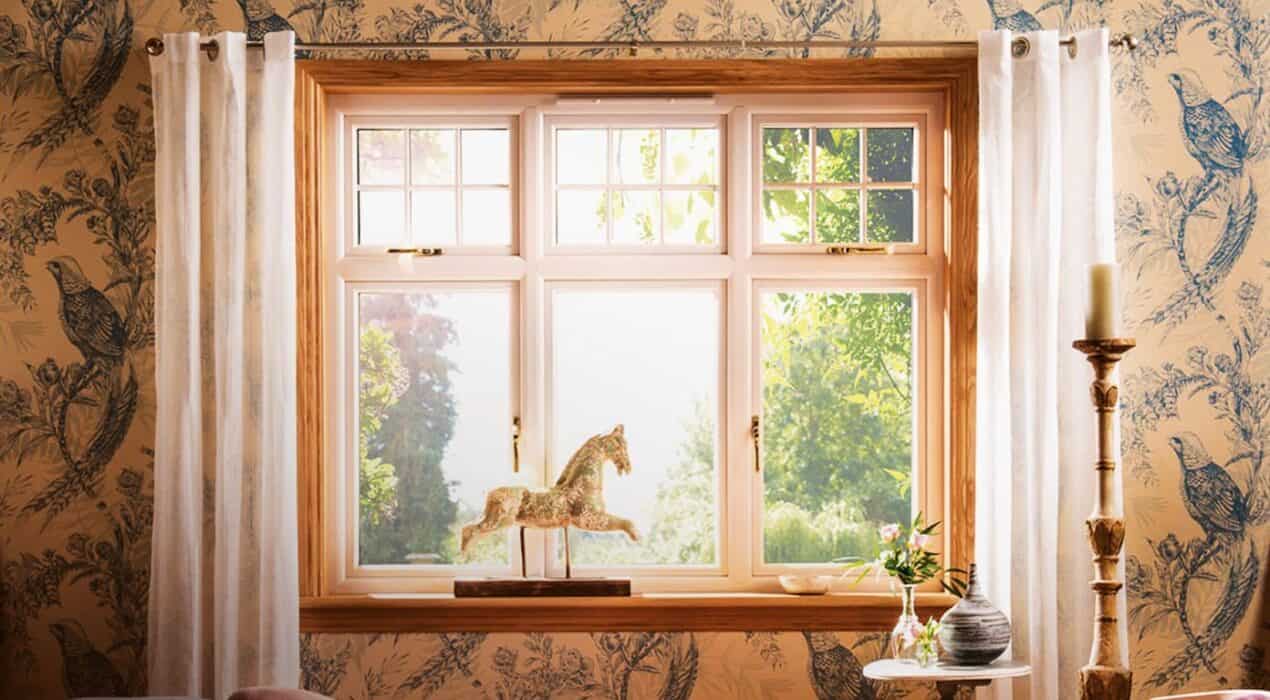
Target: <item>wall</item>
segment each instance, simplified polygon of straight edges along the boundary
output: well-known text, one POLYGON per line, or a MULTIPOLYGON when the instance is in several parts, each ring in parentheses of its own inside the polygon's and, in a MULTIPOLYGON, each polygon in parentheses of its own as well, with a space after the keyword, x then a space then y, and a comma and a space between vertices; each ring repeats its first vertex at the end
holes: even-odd
MULTIPOLYGON (((1076 28, 1100 24, 1137 33, 1143 45, 1132 57, 1115 57, 1119 248, 1128 269, 1125 308, 1140 344, 1123 365, 1131 657, 1139 696, 1233 684, 1267 687, 1263 574, 1270 485, 1261 470, 1270 438, 1270 313, 1263 297, 1270 247, 1259 198, 1270 178, 1263 156, 1270 111, 1261 99, 1269 76, 1270 2, 1258 0, 1031 0, 1024 9, 1013 0, 433 0, 423 3, 381 0, 264 0, 210 0, 3 0, 0 4, 0 164, 0 689, 11 698, 138 692, 143 680, 153 432, 153 153, 147 66, 139 45, 158 31, 261 28, 284 17, 305 39, 826 38, 953 38, 992 26, 1076 28), (104 292, 109 308, 84 291, 80 280, 104 292), (64 324, 58 307, 89 312, 64 324), (111 307, 122 321, 111 334, 111 307)), ((855 699, 884 693, 862 682, 858 665, 880 654, 880 635, 726 634, 305 636, 305 683, 341 698, 435 695, 450 697, 810 697, 855 699)))

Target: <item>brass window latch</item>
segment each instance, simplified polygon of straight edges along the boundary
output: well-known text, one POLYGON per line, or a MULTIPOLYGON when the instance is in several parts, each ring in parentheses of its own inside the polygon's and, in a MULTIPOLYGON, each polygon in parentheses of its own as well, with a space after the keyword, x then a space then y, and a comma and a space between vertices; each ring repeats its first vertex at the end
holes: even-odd
POLYGON ((874 255, 887 254, 892 252, 891 246, 883 245, 849 244, 840 245, 828 245, 825 252, 830 255, 874 255))
POLYGON ((513 472, 518 473, 520 469, 520 450, 521 428, 521 420, 519 416, 514 416, 512 422, 513 427, 512 438, 513 460, 513 472))
POLYGON ((401 248, 387 248, 387 254, 410 254, 422 257, 435 257, 443 254, 443 249, 439 247, 405 247, 401 248))
POLYGON ((751 419, 750 430, 750 434, 752 438, 754 451, 753 453, 754 469, 756 473, 761 472, 761 452, 760 429, 760 419, 758 415, 753 415, 751 419))

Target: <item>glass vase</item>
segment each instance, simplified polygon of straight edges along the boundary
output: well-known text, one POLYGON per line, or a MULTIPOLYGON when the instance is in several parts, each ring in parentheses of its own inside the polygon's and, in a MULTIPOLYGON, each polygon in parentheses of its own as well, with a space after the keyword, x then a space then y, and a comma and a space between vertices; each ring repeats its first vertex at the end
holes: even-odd
POLYGON ((924 628, 915 611, 915 585, 905 583, 902 587, 902 608, 900 616, 890 635, 890 654, 892 658, 917 664, 919 640, 924 628))

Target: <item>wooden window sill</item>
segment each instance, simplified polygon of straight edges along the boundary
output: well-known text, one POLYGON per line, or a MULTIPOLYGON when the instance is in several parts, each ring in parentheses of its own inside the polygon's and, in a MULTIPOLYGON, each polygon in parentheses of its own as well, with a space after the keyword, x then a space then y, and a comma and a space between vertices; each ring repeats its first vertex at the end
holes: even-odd
MULTIPOLYGON (((490 632, 695 631, 883 631, 893 627, 900 611, 900 598, 893 594, 834 594, 819 596, 741 593, 737 594, 638 594, 628 597, 522 598, 456 598, 447 594, 420 594, 307 597, 300 600, 300 625, 303 632, 337 633, 490 632)), ((956 600, 943 593, 918 594, 917 611, 920 618, 942 615, 956 600)))

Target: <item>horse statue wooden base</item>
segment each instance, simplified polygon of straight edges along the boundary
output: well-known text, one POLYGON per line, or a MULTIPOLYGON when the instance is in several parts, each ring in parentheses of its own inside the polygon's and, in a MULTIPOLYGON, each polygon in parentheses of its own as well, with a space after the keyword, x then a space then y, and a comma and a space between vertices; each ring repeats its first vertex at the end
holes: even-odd
POLYGON ((461 534, 461 550, 466 552, 473 541, 482 536, 503 530, 513 525, 520 526, 522 577, 526 576, 524 528, 529 527, 544 529, 562 528, 565 548, 565 577, 571 578, 568 527, 591 531, 623 531, 633 541, 638 541, 639 537, 631 520, 608 513, 605 509, 603 494, 603 477, 604 465, 611 462, 619 475, 629 474, 631 468, 623 425, 617 425, 611 432, 592 436, 573 454, 554 486, 544 491, 535 491, 519 486, 498 487, 488 492, 482 520, 463 527, 461 534))

